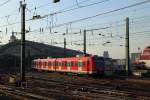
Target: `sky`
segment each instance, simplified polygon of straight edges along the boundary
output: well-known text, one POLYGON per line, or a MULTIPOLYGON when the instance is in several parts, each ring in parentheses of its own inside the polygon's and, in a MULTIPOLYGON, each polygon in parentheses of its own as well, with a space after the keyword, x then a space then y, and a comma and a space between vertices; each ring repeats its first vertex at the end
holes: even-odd
MULTIPOLYGON (((99 55, 102 56, 104 51, 108 51, 111 58, 125 58, 125 35, 126 31, 125 20, 128 16, 130 20, 130 53, 134 52, 138 52, 142 51, 145 47, 150 45, 150 26, 150 2, 140 5, 111 13, 105 14, 104 13, 135 4, 141 2, 146 1, 150 1, 150 0, 62 0, 58 3, 53 3, 53 0, 25 0, 26 6, 26 20, 31 19, 35 16, 38 15, 42 16, 49 15, 41 19, 38 19, 26 21, 26 30, 30 29, 30 33, 26 33, 26 40, 45 43, 46 44, 63 47, 64 38, 66 38, 67 44, 67 48, 76 50, 83 51, 83 31, 85 30, 94 30, 93 31, 86 31, 87 37, 87 53, 95 55, 99 55), (73 22, 79 19, 85 18, 89 17, 89 19, 83 20, 77 22, 73 22), (92 17, 91 16, 99 15, 100 16, 92 17), (55 13, 59 11, 61 13, 55 13), (41 32, 40 29, 44 29, 41 32), (137 48, 141 48, 141 51, 137 48), (92 29, 99 29, 95 30, 92 29), (64 35, 62 34, 67 33, 64 35)), ((19 11, 20 5, 19 0, 1 0, 0 5, 0 35, 0 39, 1 45, 8 43, 10 35, 11 35, 12 31, 19 33, 15 34, 18 39, 20 38, 20 33, 19 35, 21 29, 20 24, 21 18, 21 14, 19 11), (18 24, 11 24, 16 22, 18 24), (6 2, 7 4, 1 5, 6 2), (6 31, 7 28, 7 33, 6 31)))

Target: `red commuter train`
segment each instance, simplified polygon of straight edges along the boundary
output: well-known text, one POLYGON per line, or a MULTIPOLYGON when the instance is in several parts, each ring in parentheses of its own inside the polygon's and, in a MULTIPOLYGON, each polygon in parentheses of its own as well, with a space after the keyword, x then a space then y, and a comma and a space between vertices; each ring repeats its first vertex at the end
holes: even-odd
POLYGON ((82 74, 104 74, 105 69, 109 70, 111 65, 109 65, 111 64, 107 62, 109 61, 102 57, 84 56, 80 56, 78 57, 61 58, 51 58, 41 59, 37 59, 33 60, 33 69, 40 70, 52 71, 63 72, 68 72, 82 74))

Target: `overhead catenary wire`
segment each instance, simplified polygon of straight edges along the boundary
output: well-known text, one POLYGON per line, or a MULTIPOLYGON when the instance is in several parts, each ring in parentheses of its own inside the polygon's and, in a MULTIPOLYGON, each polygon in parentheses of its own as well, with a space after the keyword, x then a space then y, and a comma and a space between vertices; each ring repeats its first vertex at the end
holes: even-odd
POLYGON ((10 2, 12 0, 8 0, 0 4, 0 8, 1 7, 10 2))
POLYGON ((19 8, 16 9, 9 14, 2 16, 0 16, 1 21, 3 18, 6 18, 6 16, 12 17, 13 16, 19 16, 17 14, 19 14, 19 8), (18 13, 16 13, 16 12, 17 12, 18 13))
MULTIPOLYGON (((148 16, 144 16, 142 17, 134 17, 138 19, 145 17, 150 17, 148 16)), ((117 22, 111 22, 114 23, 119 23, 117 22)), ((105 23, 99 23, 102 24, 107 24, 105 23)), ((138 8, 140 9, 144 8, 142 7, 143 8, 138 8)), ((132 17, 131 20, 133 21, 132 17)), ((147 8, 147 7, 143 7, 146 8, 147 8)), ((94 25, 89 25, 92 26, 94 25)), ((149 7, 150 7, 149 5, 148 8, 149 7)), ((136 7, 136 9, 137 9, 137 8, 136 7)), ((135 21, 134 20, 134 22, 135 22, 135 21)), ((132 25, 132 22, 131 23, 132 25)), ((87 25, 86 24, 86 26, 87 26, 87 25)), ((79 27, 79 29, 80 29, 80 28, 79 27)))
MULTIPOLYGON (((126 6, 116 9, 102 13, 94 15, 95 16, 91 16, 84 18, 83 18, 76 20, 68 22, 54 26, 52 27, 54 28, 59 27, 70 24, 70 23, 73 24, 71 23, 76 23, 81 21, 89 19, 103 15, 115 12, 126 9, 140 5, 147 3, 149 3, 150 1, 149 0, 145 0, 147 1, 140 2, 126 6)), ((44 16, 40 18, 44 18, 48 16, 49 15, 47 15, 44 16)), ((53 13, 49 14, 50 15, 53 15, 51 14, 53 13)))
MULTIPOLYGON (((110 0, 104 0, 100 2, 93 3, 85 6, 80 7, 80 8, 87 7, 87 6, 91 6, 96 4, 102 3, 102 2, 105 2, 110 0)), ((75 9, 73 8, 73 9, 69 9, 69 10, 63 9, 63 10, 53 13, 56 14, 56 13, 62 13, 67 11, 75 10, 75 9, 79 9, 79 8, 75 8, 75 9)), ((22 22, 14 22, 14 23, 11 23, 7 25, 2 25, 2 26, 0 26, 0 27, 5 27, 5 26, 14 25, 14 24, 18 24, 22 22)), ((1 16, 0 18, 3 18, 7 16, 12 16, 16 14, 12 14, 12 15, 1 16)), ((39 8, 43 6, 38 6, 38 7, 36 7, 36 11, 39 8)), ((87 0, 82 1, 80 3, 83 3, 86 2, 87 0)), ((45 16, 47 16, 47 15, 44 15, 44 17, 41 17, 42 19, 45 18, 45 16)), ((32 9, 30 10, 28 9, 30 12, 31 10, 35 10, 35 6, 34 9, 32 9)), ((25 21, 29 21, 29 20, 32 20, 32 18, 25 21)), ((74 7, 75 5, 71 6, 74 7)), ((50 14, 52 16, 53 14, 50 14)), ((90 1, 90 0, 87 1, 90 1)), ((44 5, 43 5, 44 6, 44 5)))
MULTIPOLYGON (((144 20, 140 20, 140 21, 134 21, 134 23, 130 22, 132 25, 133 26, 133 23, 135 27, 135 24, 136 24, 140 22, 140 24, 143 24, 141 22, 144 21, 143 23, 147 23, 150 22, 149 20, 145 19, 144 20), (146 21, 146 22, 145 21, 146 21)), ((110 27, 110 26, 107 27, 106 25, 105 27, 102 28, 102 27, 100 29, 108 29, 108 28, 119 27, 121 26, 123 27, 124 24, 121 24, 119 25, 117 24, 117 25, 114 25, 110 27)), ((72 34, 77 34, 81 32, 74 32, 72 34)), ((99 30, 99 28, 98 29, 92 29, 92 30, 89 30, 89 31, 92 31, 92 30, 99 30)), ((121 21, 114 21, 114 22, 121 22, 121 21)), ((38 32, 38 31, 32 31, 32 32, 38 32)), ((57 32, 57 33, 60 33, 60 32, 57 32)), ((133 27, 131 29, 133 29, 133 27)), ((144 16, 143 17, 144 18, 144 16)), ((61 33, 61 34, 63 34, 61 33)), ((147 16, 146 17, 147 17, 147 16)), ((137 17, 138 18, 138 17, 137 17)), ((132 19, 133 19, 133 18, 132 19)), ((107 23, 108 24, 108 23, 107 23)), ((81 29, 81 28, 80 28, 81 29)), ((82 29, 83 30, 83 29, 82 29)), ((88 30, 87 30, 88 31, 88 30)), ((70 33, 69 34, 70 34, 70 33)))
MULTIPOLYGON (((109 24, 113 22, 107 23, 109 25, 103 26, 103 27, 99 27, 99 28, 92 28, 91 29, 89 28, 89 29, 86 29, 86 31, 106 30, 105 29, 116 28, 116 27, 124 27, 125 23, 122 23, 123 24, 111 25, 111 26, 109 24)), ((132 24, 132 26, 134 26, 135 24, 138 24, 138 22, 140 22, 140 24, 142 24, 142 21, 144 21, 143 23, 145 23, 146 20, 146 23, 148 23, 148 21, 150 22, 150 21, 145 19, 145 20, 142 20, 137 22, 137 21, 134 21, 134 23, 130 22, 130 24, 132 24)), ((72 32, 64 35, 79 34, 79 33, 82 33, 79 31, 78 32, 72 32)), ((35 29, 36 30, 30 31, 30 34, 31 32, 39 32, 39 29, 35 29)), ((60 34, 61 35, 64 34, 65 32, 57 32, 57 34, 60 34)), ((117 22, 118 23, 119 22, 120 23, 121 22, 121 20, 118 20, 118 21, 113 21, 114 23, 117 22)), ((133 29, 133 27, 130 28, 133 29)), ((81 30, 84 30, 80 28, 81 30)), ((52 32, 56 34, 55 32, 52 32)), ((90 25, 93 26, 93 25, 90 25)), ((45 28, 45 29, 48 30, 45 28)), ((122 20, 123 21, 123 20, 122 20)), ((101 24, 102 24, 102 23, 101 24)), ((73 29, 73 28, 72 28, 73 29)))
POLYGON ((110 0, 105 0, 101 1, 93 3, 86 5, 74 8, 67 9, 63 9, 49 14, 47 14, 39 18, 40 19, 42 19, 46 17, 52 16, 57 14, 64 13, 70 11, 77 10, 75 9, 80 9, 86 7, 87 7, 98 4, 103 3, 108 1, 110 0))
MULTIPOLYGON (((125 24, 121 24, 119 25, 107 26, 96 28, 86 29, 86 31, 91 31, 104 30, 114 27, 116 27, 124 25, 125 24)), ((82 28, 80 31, 76 32, 67 33, 69 32, 65 33, 65 35, 79 34, 81 34, 81 31, 82 30, 83 30, 82 28)), ((37 30, 30 31, 29 33, 34 32, 39 32, 39 29, 35 29, 37 30)), ((57 32, 57 34, 64 35, 64 32, 63 33, 61 32, 57 32)), ((55 31, 54 33, 56 33, 55 31)))
POLYGON ((11 23, 10 24, 11 26, 11 23))
MULTIPOLYGON (((94 40, 95 41, 95 40, 99 40, 100 39, 100 40, 105 38, 106 39, 106 38, 111 38, 114 39, 115 38, 115 41, 117 37, 121 37, 117 35, 113 35, 113 37, 110 36, 99 37, 99 38, 88 38, 87 40, 94 40)), ((80 39, 80 40, 75 40, 75 41, 68 41, 67 43, 74 44, 74 43, 77 43, 76 45, 81 45, 82 43, 79 43, 80 42, 82 41, 83 42, 83 39, 80 39), (78 43, 79 43, 79 44, 78 43)), ((137 31, 137 32, 132 32, 132 33, 130 33, 130 35, 135 35, 139 33, 145 33, 146 32, 147 33, 147 32, 150 32, 150 31, 137 31), (135 34, 135 33, 137 33, 135 34)), ((55 42, 55 44, 63 44, 63 42, 55 42)), ((125 38, 122 38, 123 41, 125 38)), ((113 43, 112 41, 111 43, 113 43)), ((131 38, 133 39, 132 37, 131 38)), ((136 40, 134 39, 134 40, 136 40)), ((117 41, 118 42, 118 41, 117 41)), ((105 43, 105 42, 104 42, 105 43)), ((95 44, 96 45, 96 44, 95 44)))
POLYGON ((140 2, 126 6, 116 9, 112 10, 102 13, 91 16, 83 18, 77 20, 71 21, 66 23, 60 24, 54 27, 60 27, 66 25, 68 25, 70 23, 75 23, 85 20, 93 18, 107 14, 115 12, 126 9, 134 7, 140 5, 147 3, 149 3, 150 1, 150 0, 145 0, 147 1, 140 2))
MULTIPOLYGON (((75 23, 85 20, 93 18, 107 14, 115 12, 126 9, 140 5, 147 3, 149 3, 150 1, 149 0, 145 0, 147 1, 140 2, 130 5, 126 6, 116 9, 102 13, 91 16, 83 18, 76 20, 64 23, 57 25, 56 25, 52 28, 59 27, 70 24, 71 22, 72 24, 75 23)), ((13 22, 15 23, 10 23, 10 25, 11 25, 16 24, 21 22, 13 22)), ((42 19, 46 17, 48 17, 48 15, 43 15, 45 16, 41 17, 42 19)), ((0 27, 9 26, 9 25, 2 25, 4 26, 0 26, 0 27)), ((33 19, 27 19, 29 20, 25 20, 28 21, 33 19)), ((51 14, 53 13, 49 14, 49 15, 53 15, 51 14)))
MULTIPOLYGON (((51 4, 54 4, 51 2, 49 3, 43 4, 39 6, 37 6, 36 9, 39 9, 51 4)), ((76 4, 74 5, 73 5, 63 9, 63 10, 71 8, 77 6, 77 4, 76 4)), ((92 0, 84 0, 79 2, 77 2, 81 4, 92 0)), ((35 9, 35 8, 31 8, 31 9, 28 10, 31 11, 35 9)))
MULTIPOLYGON (((118 25, 110 25, 112 26, 107 25, 104 27, 99 28, 97 29, 98 28, 94 29, 92 29, 88 30, 87 28, 87 31, 100 30, 111 28, 118 27, 124 27, 122 26, 126 23, 123 24, 117 24, 122 22, 124 21, 122 20, 116 20, 118 21, 114 21, 107 23, 100 23, 101 25, 106 24, 110 24, 115 23, 113 24, 118 23, 116 24, 118 25)), ((130 26, 132 30, 133 27, 132 27, 133 25, 136 26, 134 25, 140 22, 142 24, 141 22, 146 23, 149 23, 150 22, 148 18, 148 20, 146 19, 138 21, 134 21, 134 23, 130 22, 130 23, 132 26, 130 26), (145 22, 143 22, 143 21, 144 21, 145 22)), ((31 32, 38 32, 39 29, 34 29, 36 30, 30 31, 31 32)), ((72 34, 78 34, 81 32, 74 32, 72 34)), ((56 32, 59 33, 60 33, 60 35, 64 34, 60 32, 56 32)), ((141 17, 136 17, 139 18, 141 17)), ((89 25, 92 26, 94 25, 89 25)), ((70 35, 71 33, 68 34, 70 35)), ((98 25, 97 23, 96 25, 98 25)), ((74 29, 73 27, 72 29, 74 29)), ((79 29, 81 29, 80 27, 79 29)), ((144 16, 143 15, 143 17, 144 17, 144 16)), ((132 17, 132 19, 133 19, 133 18, 132 17)), ((135 19, 136 19, 136 18, 135 17, 135 19)), ((83 29, 82 28, 82 30, 83 30, 83 29)), ((45 33, 46 33, 46 32, 45 31, 45 33)), ((55 32, 54 31, 54 33, 55 33, 55 32)), ((66 33, 66 35, 67 35, 67 34, 66 33)))

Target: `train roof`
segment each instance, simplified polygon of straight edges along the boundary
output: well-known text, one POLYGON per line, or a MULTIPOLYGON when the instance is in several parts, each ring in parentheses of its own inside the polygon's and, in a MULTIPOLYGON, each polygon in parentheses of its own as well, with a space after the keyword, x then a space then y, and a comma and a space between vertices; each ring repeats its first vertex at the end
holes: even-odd
POLYGON ((68 60, 75 61, 81 59, 85 59, 90 57, 92 56, 81 56, 77 57, 73 57, 61 58, 41 58, 33 60, 35 61, 56 61, 54 60, 60 61, 64 61, 68 60))

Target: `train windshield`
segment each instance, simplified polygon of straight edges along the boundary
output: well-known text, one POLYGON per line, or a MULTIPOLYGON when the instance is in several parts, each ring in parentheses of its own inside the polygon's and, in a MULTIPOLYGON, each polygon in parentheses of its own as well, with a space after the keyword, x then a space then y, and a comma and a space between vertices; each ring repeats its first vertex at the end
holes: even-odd
POLYGON ((93 57, 95 66, 98 67, 103 67, 104 65, 104 58, 102 57, 93 57))

